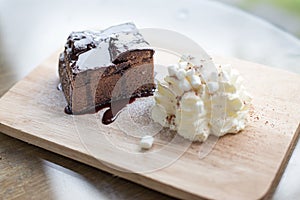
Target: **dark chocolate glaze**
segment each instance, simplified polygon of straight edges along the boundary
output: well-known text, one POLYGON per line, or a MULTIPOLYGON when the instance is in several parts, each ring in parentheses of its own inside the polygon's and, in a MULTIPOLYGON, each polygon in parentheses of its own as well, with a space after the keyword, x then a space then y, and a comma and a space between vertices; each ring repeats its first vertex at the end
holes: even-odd
POLYGON ((149 43, 144 40, 143 36, 139 33, 137 27, 132 23, 126 23, 119 25, 110 27, 110 28, 100 31, 88 31, 74 32, 70 34, 67 40, 64 53, 71 67, 74 74, 90 69, 110 66, 119 63, 122 58, 122 54, 132 50, 143 49, 150 49, 149 43), (81 54, 87 53, 93 49, 99 51, 99 55, 103 56, 101 59, 101 63, 95 66, 81 66, 78 61, 81 54))

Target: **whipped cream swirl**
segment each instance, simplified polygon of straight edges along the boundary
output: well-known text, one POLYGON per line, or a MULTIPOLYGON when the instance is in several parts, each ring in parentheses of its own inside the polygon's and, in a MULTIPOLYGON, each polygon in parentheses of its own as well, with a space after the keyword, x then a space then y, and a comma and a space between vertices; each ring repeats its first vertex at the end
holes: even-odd
POLYGON ((250 103, 251 103, 251 96, 246 90, 243 84, 243 79, 237 70, 232 69, 230 65, 219 66, 216 73, 212 74, 213 78, 210 80, 205 80, 201 74, 201 69, 202 65, 196 66, 184 60, 180 60, 179 63, 168 67, 168 74, 164 79, 165 82, 159 82, 156 90, 154 94, 155 101, 155 105, 152 110, 152 117, 154 121, 159 123, 164 127, 168 127, 173 130, 183 137, 192 141, 205 141, 210 134, 221 136, 230 133, 237 133, 245 128, 247 121, 250 103))

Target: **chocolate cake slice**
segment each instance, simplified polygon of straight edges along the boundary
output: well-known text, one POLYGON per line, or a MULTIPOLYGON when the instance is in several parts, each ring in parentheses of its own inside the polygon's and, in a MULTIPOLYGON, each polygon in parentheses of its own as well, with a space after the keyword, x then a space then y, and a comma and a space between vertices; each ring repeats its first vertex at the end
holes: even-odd
POLYGON ((102 31, 90 31, 74 32, 68 37, 64 52, 60 54, 59 63, 59 74, 63 92, 67 101, 69 110, 74 114, 78 114, 93 111, 96 107, 108 104, 114 101, 135 97, 139 97, 153 92, 154 87, 153 62, 153 58, 154 50, 150 48, 149 43, 145 41, 143 37, 133 23, 126 23, 120 25, 114 26, 102 31))

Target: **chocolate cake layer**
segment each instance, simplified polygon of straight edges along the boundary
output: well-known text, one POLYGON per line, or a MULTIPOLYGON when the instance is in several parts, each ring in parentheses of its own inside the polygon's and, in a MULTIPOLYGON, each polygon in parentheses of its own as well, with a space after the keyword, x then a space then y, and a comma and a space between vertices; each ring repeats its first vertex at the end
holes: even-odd
POLYGON ((93 110, 97 106, 110 103, 112 101, 128 98, 142 96, 143 93, 150 93, 154 90, 153 63, 153 57, 154 51, 144 39, 138 31, 134 24, 130 23, 117 25, 102 31, 90 31, 74 32, 69 35, 64 52, 60 54, 59 63, 59 73, 63 91, 69 107, 74 114, 78 114, 93 110))

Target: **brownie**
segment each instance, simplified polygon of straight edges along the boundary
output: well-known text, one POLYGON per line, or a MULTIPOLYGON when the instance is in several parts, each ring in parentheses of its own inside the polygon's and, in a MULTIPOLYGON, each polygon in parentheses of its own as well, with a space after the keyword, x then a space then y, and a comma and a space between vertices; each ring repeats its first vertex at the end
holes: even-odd
POLYGON ((117 25, 101 31, 90 31, 74 32, 69 35, 65 47, 64 52, 60 54, 59 63, 59 74, 62 87, 69 109, 74 114, 89 112, 99 106, 105 105, 121 99, 126 99, 134 97, 139 97, 153 92, 155 86, 153 73, 154 69, 153 62, 153 58, 154 50, 150 48, 149 43, 145 41, 143 37, 133 23, 124 23, 126 24, 117 25))

